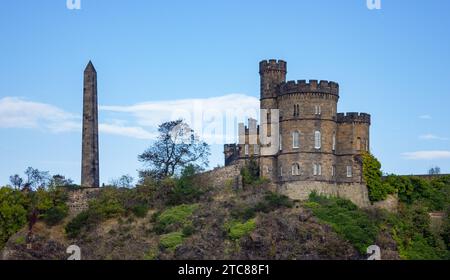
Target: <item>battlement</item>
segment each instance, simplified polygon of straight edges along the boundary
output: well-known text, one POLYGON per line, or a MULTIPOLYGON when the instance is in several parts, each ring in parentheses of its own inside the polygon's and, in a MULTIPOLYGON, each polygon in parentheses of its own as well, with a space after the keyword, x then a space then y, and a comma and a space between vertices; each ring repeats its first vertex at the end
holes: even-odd
POLYGON ((280 94, 303 93, 321 93, 332 94, 338 96, 339 94, 339 86, 336 82, 321 80, 319 83, 318 80, 309 80, 309 84, 306 80, 300 80, 296 81, 290 81, 280 84, 280 94))
POLYGON ((281 60, 269 59, 271 60, 264 60, 259 63, 260 74, 266 71, 274 71, 272 70, 278 71, 287 72, 287 64, 285 61, 281 60))
POLYGON ((337 122, 340 123, 352 123, 356 122, 361 123, 365 123, 370 124, 371 122, 371 118, 370 114, 364 113, 351 112, 347 113, 338 113, 337 116, 337 122))

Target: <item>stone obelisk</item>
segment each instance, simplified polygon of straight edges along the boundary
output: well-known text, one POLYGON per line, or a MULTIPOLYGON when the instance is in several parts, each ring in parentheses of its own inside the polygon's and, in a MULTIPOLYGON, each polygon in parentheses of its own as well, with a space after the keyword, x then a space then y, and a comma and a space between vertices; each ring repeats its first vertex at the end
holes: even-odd
POLYGON ((94 188, 99 187, 99 161, 98 138, 98 114, 97 91, 97 73, 91 61, 90 60, 84 72, 83 106, 83 116, 82 139, 82 161, 81 182, 81 186, 87 188, 94 188))

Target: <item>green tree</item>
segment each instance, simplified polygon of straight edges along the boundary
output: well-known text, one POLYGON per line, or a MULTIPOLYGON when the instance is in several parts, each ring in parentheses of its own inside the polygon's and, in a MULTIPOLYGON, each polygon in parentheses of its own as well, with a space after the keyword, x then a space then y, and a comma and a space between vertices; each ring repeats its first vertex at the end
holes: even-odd
POLYGON ((19 192, 21 191, 14 190, 8 187, 0 188, 0 248, 2 248, 9 237, 15 233, 25 225, 27 220, 26 199, 23 193, 19 192))

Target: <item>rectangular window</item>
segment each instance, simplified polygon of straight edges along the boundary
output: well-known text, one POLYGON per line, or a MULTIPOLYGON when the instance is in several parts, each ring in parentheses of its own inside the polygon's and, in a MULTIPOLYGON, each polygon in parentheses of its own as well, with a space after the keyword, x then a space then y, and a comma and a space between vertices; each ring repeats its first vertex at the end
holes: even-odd
POLYGON ((279 150, 282 151, 282 137, 280 133, 279 138, 279 150))
POLYGON ((347 176, 348 178, 352 177, 352 166, 347 166, 347 176))
POLYGON ((249 155, 249 146, 247 143, 244 147, 244 149, 245 155, 249 155))
POLYGON ((336 149, 336 135, 337 134, 333 133, 332 146, 332 150, 335 151, 336 149))
POLYGON ((293 141, 292 139, 293 143, 293 148, 295 149, 299 148, 299 136, 300 136, 299 132, 296 131, 292 133, 293 141))
POLYGON ((321 176, 322 175, 322 171, 321 164, 316 165, 318 166, 317 175, 321 176))
POLYGON ((284 176, 283 175, 283 169, 284 168, 280 167, 280 177, 284 176))
POLYGON ((315 131, 315 138, 314 136, 315 142, 314 140, 315 144, 315 149, 320 149, 321 147, 321 132, 319 131, 315 131))
POLYGON ((332 172, 332 177, 335 177, 336 175, 336 168, 334 164, 332 167, 332 171, 331 174, 332 172))
POLYGON ((317 164, 314 163, 313 166, 313 175, 316 176, 317 176, 318 172, 318 169, 317 164))
POLYGON ((255 155, 259 155, 259 145, 256 145, 255 143, 254 148, 254 153, 255 155))
POLYGON ((317 115, 321 115, 321 106, 319 105, 315 105, 315 114, 317 115))

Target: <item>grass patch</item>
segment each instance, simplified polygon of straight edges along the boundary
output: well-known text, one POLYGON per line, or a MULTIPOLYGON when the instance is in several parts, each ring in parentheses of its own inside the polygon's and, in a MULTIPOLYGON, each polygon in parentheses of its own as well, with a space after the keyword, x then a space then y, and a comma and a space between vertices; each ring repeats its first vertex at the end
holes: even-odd
POLYGON ((183 240, 183 233, 181 232, 170 232, 172 233, 165 234, 160 237, 160 245, 164 248, 171 250, 175 250, 175 248, 182 244, 183 240))
POLYGON ((255 219, 251 219, 243 223, 238 221, 231 221, 226 224, 225 223, 225 228, 227 231, 229 238, 233 240, 238 240, 244 236, 249 235, 256 227, 256 223, 255 219))
POLYGON ((168 209, 159 214, 155 216, 155 231, 158 233, 164 233, 170 225, 177 224, 182 224, 188 222, 188 218, 194 213, 194 211, 198 209, 198 204, 191 204, 189 205, 183 204, 168 209))

